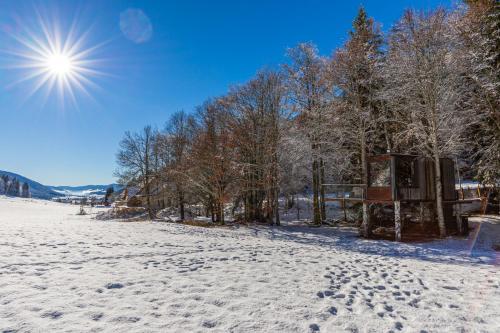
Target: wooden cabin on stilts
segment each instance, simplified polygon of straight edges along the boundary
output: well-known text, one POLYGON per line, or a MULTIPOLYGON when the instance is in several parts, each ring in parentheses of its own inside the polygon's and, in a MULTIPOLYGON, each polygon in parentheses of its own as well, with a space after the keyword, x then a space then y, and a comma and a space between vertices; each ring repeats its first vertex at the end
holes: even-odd
MULTIPOLYGON (((340 201, 344 206, 346 201, 362 203, 363 219, 361 226, 361 234, 365 237, 385 238, 400 241, 408 241, 439 236, 439 228, 437 219, 436 198, 435 169, 433 159, 420 156, 390 153, 368 157, 367 174, 368 184, 359 184, 355 186, 363 188, 362 197, 356 197, 330 198, 329 201, 340 201)), ((462 216, 460 207, 462 203, 470 202, 470 200, 459 200, 458 193, 455 188, 455 162, 448 158, 440 158, 443 210, 447 235, 467 233, 467 220, 462 216)))

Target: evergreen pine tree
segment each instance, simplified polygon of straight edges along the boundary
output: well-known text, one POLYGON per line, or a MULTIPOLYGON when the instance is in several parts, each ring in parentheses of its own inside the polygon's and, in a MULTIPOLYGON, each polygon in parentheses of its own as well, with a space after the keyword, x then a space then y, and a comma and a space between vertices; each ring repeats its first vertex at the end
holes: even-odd
POLYGON ((26 182, 24 182, 22 186, 22 190, 21 195, 23 198, 27 198, 31 197, 29 184, 26 182))
POLYGON ((16 197, 19 196, 20 192, 20 184, 17 178, 12 178, 9 183, 8 188, 6 192, 7 195, 16 197))

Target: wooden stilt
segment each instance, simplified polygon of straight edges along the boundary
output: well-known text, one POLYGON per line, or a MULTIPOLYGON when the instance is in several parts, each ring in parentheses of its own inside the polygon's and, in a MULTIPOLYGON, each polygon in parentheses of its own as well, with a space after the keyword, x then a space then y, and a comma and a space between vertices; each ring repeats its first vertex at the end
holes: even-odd
POLYGON ((399 242, 401 239, 402 234, 401 233, 401 220, 400 205, 400 201, 395 201, 394 204, 394 211, 395 217, 394 215, 395 227, 395 240, 399 242))
POLYGON ((422 202, 420 202, 420 212, 419 210, 420 217, 419 217, 420 219, 420 223, 423 225, 425 221, 425 204, 422 202))
POLYGON ((463 235, 464 233, 464 231, 462 227, 461 211, 461 207, 460 204, 455 204, 454 206, 457 228, 459 235, 463 235))
POLYGON ((369 237, 371 232, 370 221, 370 214, 368 204, 365 202, 363 202, 363 227, 362 225, 363 235, 365 237, 369 237))
POLYGON ((344 216, 344 222, 347 222, 347 218, 346 207, 345 196, 342 201, 342 205, 344 216))

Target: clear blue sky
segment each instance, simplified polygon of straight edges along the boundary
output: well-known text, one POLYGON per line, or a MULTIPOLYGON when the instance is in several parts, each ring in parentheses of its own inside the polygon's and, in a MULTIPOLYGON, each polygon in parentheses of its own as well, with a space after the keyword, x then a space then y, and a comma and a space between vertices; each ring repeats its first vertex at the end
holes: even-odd
POLYGON ((344 42, 358 8, 362 4, 370 15, 380 22, 384 30, 388 30, 406 8, 431 9, 439 5, 450 6, 451 1, 441 0, 361 1, 336 1, 332 0, 284 1, 257 0, 249 1, 166 1, 24 1, 0 0, 0 169, 15 172, 48 185, 78 185, 114 182, 113 174, 118 143, 126 130, 137 131, 147 124, 161 128, 171 113, 181 109, 190 111, 209 97, 225 93, 229 86, 247 81, 263 66, 272 67, 284 62, 286 49, 308 40, 317 44, 321 53, 327 55, 344 42), (88 57, 99 60, 94 66, 106 75, 93 78, 98 87, 89 87, 91 98, 82 93, 76 93, 76 103, 59 103, 55 90, 46 97, 41 92, 26 97, 35 84, 32 80, 12 85, 28 73, 12 68, 18 60, 9 51, 20 49, 20 45, 13 36, 26 36, 26 27, 33 27, 31 34, 40 35, 36 11, 52 24, 57 22, 63 36, 67 33, 72 22, 76 22, 76 31, 80 33, 88 31, 84 47, 105 43, 88 57), (120 14, 130 8, 141 9, 151 22, 153 30, 149 40, 137 43, 127 39, 120 28, 120 14), (78 20, 73 19, 78 12, 78 20))

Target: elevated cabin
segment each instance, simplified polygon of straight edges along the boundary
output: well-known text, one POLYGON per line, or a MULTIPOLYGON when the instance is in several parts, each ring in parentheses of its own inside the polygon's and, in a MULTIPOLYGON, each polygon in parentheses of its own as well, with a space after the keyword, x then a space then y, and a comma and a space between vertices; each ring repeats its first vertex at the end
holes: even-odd
MULTIPOLYGON (((368 157, 367 161, 368 181, 363 202, 364 210, 363 233, 367 236, 373 235, 372 230, 393 230, 396 240, 401 240, 405 235, 407 239, 412 238, 411 234, 420 236, 425 235, 432 236, 439 233, 436 215, 435 203, 436 199, 435 168, 433 159, 414 155, 392 154, 384 154, 368 157), (387 212, 391 212, 391 206, 394 216, 388 216, 387 212)), ((455 187, 455 164, 453 160, 448 158, 440 158, 443 205, 447 234, 461 232, 462 226, 458 223, 459 213, 454 210, 458 197, 455 187)))
MULTIPOLYGON (((390 154, 373 156, 368 157, 368 182, 366 192, 366 200, 370 202, 384 202, 399 201, 406 202, 435 201, 436 197, 435 180, 435 171, 433 159, 414 155, 390 154)), ((454 161, 448 158, 441 158, 441 168, 443 195, 443 200, 448 201, 456 200, 457 196, 455 188, 455 166, 454 161)))

